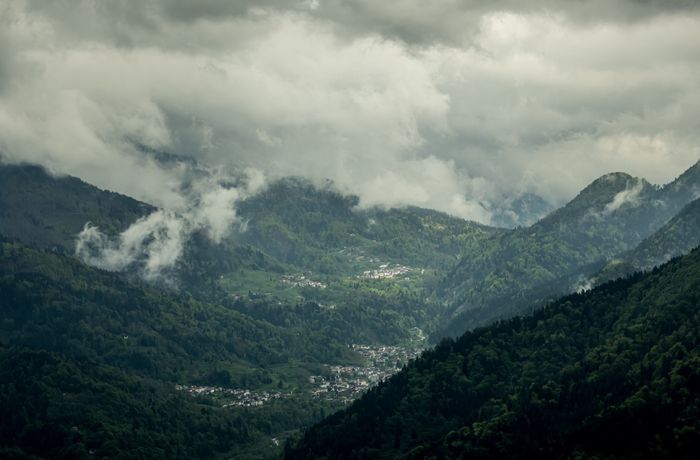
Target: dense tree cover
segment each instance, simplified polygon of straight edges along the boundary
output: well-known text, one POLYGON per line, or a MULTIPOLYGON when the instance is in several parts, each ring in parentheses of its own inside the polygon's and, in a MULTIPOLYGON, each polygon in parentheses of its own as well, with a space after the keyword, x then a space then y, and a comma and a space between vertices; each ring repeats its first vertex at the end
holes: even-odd
MULTIPOLYGON (((330 185, 319 188, 301 179, 283 179, 239 204, 238 213, 246 227, 244 232, 234 232, 223 243, 214 245, 202 235, 196 235, 187 245, 181 262, 170 275, 180 289, 206 301, 221 302, 228 294, 216 280, 246 270, 283 274, 309 270, 329 276, 351 276, 368 266, 356 263, 359 256, 378 257, 384 261, 436 269, 438 274, 451 270, 437 289, 427 284, 416 304, 432 304, 427 308, 419 308, 420 316, 431 315, 433 324, 442 323, 431 337, 456 336, 464 330, 524 311, 532 304, 571 291, 582 279, 597 273, 610 258, 630 249, 665 222, 697 194, 700 181, 700 166, 695 165, 672 183, 660 189, 621 173, 606 175, 586 188, 576 199, 531 227, 505 231, 489 228, 432 211, 413 208, 395 210, 359 209, 357 197, 340 194, 330 185)), ((116 194, 102 191, 73 178, 52 178, 36 167, 1 166, 0 200, 0 226, 8 227, 9 234, 25 242, 68 245, 87 219, 111 232, 115 232, 152 208, 116 194)), ((416 323, 416 317, 403 318, 405 311, 391 307, 381 310, 399 313, 401 323, 416 323)), ((680 235, 671 242, 681 249, 672 254, 688 249, 680 235)), ((629 263, 610 270, 614 275, 628 272, 629 263)), ((352 299, 354 294, 340 288, 342 295, 352 299)), ((435 327, 418 319, 425 328, 435 327)), ((695 225, 686 225, 685 234, 695 225)), ((655 241, 650 247, 663 247, 655 241)))
POLYGON ((635 248, 614 258, 601 272, 592 277, 592 282, 598 284, 643 269, 649 269, 672 258, 686 253, 700 244, 700 199, 696 199, 687 205, 667 223, 653 234, 645 239, 635 248))
POLYGON ((439 307, 433 304, 425 303, 419 295, 402 292, 390 295, 357 288, 353 290, 344 290, 348 297, 333 304, 305 301, 294 304, 279 304, 266 299, 258 300, 238 299, 232 304, 233 308, 250 316, 284 328, 307 329, 313 331, 322 331, 325 335, 343 343, 367 343, 396 344, 406 342, 409 338, 411 329, 429 324, 439 307))
MULTIPOLYGON (((330 186, 318 188, 301 179, 283 179, 240 203, 237 212, 244 225, 244 231, 234 231, 220 243, 214 244, 203 234, 195 233, 185 246, 183 256, 176 266, 164 272, 167 283, 160 287, 190 294, 203 302, 223 304, 281 325, 309 323, 347 341, 394 343, 407 339, 407 330, 415 326, 430 328, 437 324, 444 309, 442 302, 433 296, 426 281, 433 281, 437 273, 452 267, 462 251, 473 251, 487 237, 498 234, 499 230, 458 219, 439 212, 414 208, 395 210, 359 210, 357 197, 340 194, 330 186), (309 271, 323 275, 332 288, 319 293, 308 289, 298 294, 303 299, 278 299, 258 296, 278 284, 281 275, 309 271), (400 289, 386 283, 348 283, 363 271, 392 261, 417 268, 411 289, 400 289), (244 288, 244 293, 256 294, 256 307, 230 299, 239 293, 222 288, 221 279, 234 279, 244 272, 266 274, 269 280, 260 291, 244 288), (335 311, 303 307, 314 304, 335 305, 335 311), (421 268, 427 268, 425 276, 419 273, 421 268)), ((0 187, 0 232, 26 243, 56 249, 71 255, 76 234, 88 220, 111 234, 126 227, 137 218, 153 208, 120 195, 103 191, 70 177, 54 178, 37 166, 0 166, 3 182, 0 187)), ((138 270, 129 270, 132 281, 137 281, 138 270)))
POLYGON ((135 375, 127 370, 89 360, 77 360, 50 351, 0 346, 0 459, 79 459, 102 458, 125 459, 137 458, 150 459, 274 458, 277 454, 269 437, 280 432, 309 424, 331 409, 309 399, 280 400, 261 408, 222 408, 206 398, 194 398, 175 390, 172 384, 135 375), (254 451, 246 451, 246 446, 253 446, 254 451))
POLYGON ((547 300, 541 295, 555 285, 560 288, 552 294, 560 295, 570 292, 576 285, 570 281, 595 274, 611 257, 633 248, 672 218, 680 209, 696 197, 696 190, 700 185, 700 164, 696 164, 673 182, 662 188, 655 187, 643 180, 621 173, 608 174, 595 181, 570 202, 530 227, 513 230, 480 243, 476 251, 465 254, 443 282, 441 294, 455 306, 445 329, 435 333, 434 338, 459 335, 466 329, 486 324, 495 319, 509 317, 536 301, 547 300))
POLYGON ((570 295, 536 312, 530 317, 519 317, 467 333, 457 340, 447 339, 385 383, 372 390, 346 410, 336 413, 311 429, 287 458, 369 459, 422 458, 448 459, 485 458, 697 458, 700 444, 700 249, 686 257, 674 260, 648 274, 638 274, 602 286, 586 293, 570 295))
POLYGON ((58 351, 79 358, 98 359, 112 365, 126 366, 157 378, 184 379, 199 367, 223 362, 267 365, 286 362, 295 358, 320 362, 332 362, 343 357, 344 347, 321 332, 299 331, 292 328, 279 328, 218 305, 202 303, 186 295, 178 295, 122 279, 117 275, 89 268, 74 259, 10 243, 0 243, 0 296, 2 303, 1 343, 58 351))
POLYGON ((357 209, 358 197, 341 194, 329 187, 319 189, 301 179, 284 179, 271 185, 261 193, 242 202, 238 210, 240 217, 247 220, 247 230, 241 235, 241 239, 286 263, 324 273, 332 274, 348 270, 349 259, 342 249, 353 248, 355 253, 363 253, 410 265, 435 268, 447 268, 453 265, 461 253, 485 238, 500 232, 495 229, 449 216, 443 213, 413 207, 389 210, 372 209, 364 210, 357 209))
MULTIPOLYGON (((520 311, 533 300, 551 299, 574 284, 582 274, 599 272, 606 259, 642 239, 697 192, 698 165, 662 190, 617 173, 594 183, 566 207, 528 229, 498 230, 415 207, 397 210, 357 209, 358 199, 294 179, 281 181, 241 203, 238 215, 247 225, 215 246, 204 235, 194 234, 167 286, 146 285, 130 274, 118 275, 92 269, 71 258, 73 238, 88 219, 113 235, 153 208, 123 196, 102 191, 72 178, 51 178, 37 167, 0 167, 0 230, 15 239, 0 241, 0 351, 1 387, 12 425, 0 424, 0 456, 78 457, 91 450, 108 457, 171 457, 208 458, 235 453, 256 459, 259 439, 281 431, 299 429, 330 410, 303 397, 288 399, 255 411, 223 411, 211 401, 194 400, 173 392, 174 382, 269 388, 281 384, 293 389, 328 362, 352 362, 345 345, 350 342, 393 344, 408 340, 414 326, 429 330, 447 319, 444 296, 469 314, 454 321, 452 334, 520 311), (284 275, 312 271, 328 289, 296 288, 288 299, 269 294, 284 275), (356 275, 387 261, 417 267, 406 280, 365 280, 356 275), (261 289, 228 290, 226 280, 244 279, 246 273, 261 279, 261 289), (604 212, 619 194, 637 188, 633 198, 610 212, 604 212), (461 255, 465 256, 439 289, 433 284, 461 255), (45 448, 35 446, 40 435, 48 438, 45 448), (128 414, 141 413, 136 428, 128 414), (23 246, 18 240, 50 251, 23 246)), ((665 385, 653 371, 646 385, 658 398, 629 403, 628 386, 617 392, 620 365, 611 357, 619 351, 633 369, 644 345, 669 332, 646 323, 633 326, 645 338, 640 346, 634 333, 606 328, 617 315, 648 318, 647 310, 611 308, 607 301, 629 302, 625 291, 640 280, 635 278, 608 287, 609 297, 584 307, 577 295, 560 304, 556 321, 540 311, 532 320, 516 320, 448 342, 367 398, 381 410, 366 420, 352 410, 332 418, 327 432, 312 431, 305 448, 329 445, 324 433, 334 433, 333 449, 360 457, 400 455, 459 457, 455 452, 493 456, 522 448, 584 456, 597 450, 586 443, 608 429, 600 420, 624 420, 631 403, 677 417, 678 407, 667 401, 688 388, 665 385), (552 425, 564 427, 550 446, 518 436, 552 425), (368 450, 343 451, 351 448, 335 430, 336 421, 349 430, 349 441, 368 440, 368 450), (592 372, 613 380, 576 386, 592 372), (607 419, 610 406, 620 410, 619 419, 607 419), (574 398, 595 400, 572 409, 574 398), (605 340, 617 341, 613 352, 603 347, 605 340), (348 413, 363 423, 345 423, 348 413), (613 395, 598 398, 600 387, 613 395), (401 410, 391 416, 398 400, 401 410)), ((681 247, 693 233, 692 207, 665 227, 673 237, 651 243, 657 247, 681 247)), ((657 349, 664 360, 675 363, 677 355, 665 353, 675 339, 693 356, 691 341, 684 335, 671 338, 657 349)), ((662 449, 669 433, 659 430, 662 449)))
POLYGON ((247 424, 239 417, 232 417, 217 408, 194 403, 190 397, 176 393, 173 387, 152 380, 135 377, 116 368, 83 361, 76 361, 55 353, 17 348, 0 348, 0 394, 2 417, 0 425, 0 455, 4 458, 93 458, 94 454, 101 458, 202 458, 228 451, 236 444, 249 439, 247 424))
POLYGON ((174 391, 174 384, 194 383, 249 388, 294 388, 308 377, 303 367, 320 367, 319 363, 353 362, 346 346, 321 330, 312 330, 301 324, 281 327, 250 317, 225 306, 200 302, 185 294, 177 294, 127 280, 123 276, 90 268, 70 257, 0 239, 0 411, 0 457, 82 458, 92 450, 110 458, 208 458, 255 442, 280 431, 297 429, 319 418, 331 405, 312 402, 304 393, 258 410, 222 409, 211 402, 192 399, 174 391))
POLYGON ((74 253, 76 236, 87 222, 91 222, 109 234, 114 234, 124 229, 135 220, 154 211, 153 207, 120 194, 101 190, 74 177, 51 177, 40 166, 24 165, 0 165, 0 234, 8 237, 21 239, 25 243, 42 247, 51 247, 69 254, 74 253))

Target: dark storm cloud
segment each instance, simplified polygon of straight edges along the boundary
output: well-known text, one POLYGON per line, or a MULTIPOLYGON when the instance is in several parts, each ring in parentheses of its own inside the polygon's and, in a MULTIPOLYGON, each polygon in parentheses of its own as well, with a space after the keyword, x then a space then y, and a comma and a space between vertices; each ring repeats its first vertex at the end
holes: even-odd
POLYGON ((274 0, 240 1, 209 0, 197 2, 178 0, 158 3, 155 9, 168 17, 182 21, 195 21, 203 19, 219 20, 225 18, 246 16, 257 10, 266 9, 280 12, 309 10, 314 17, 331 21, 341 31, 352 36, 371 34, 402 40, 411 44, 433 44, 437 43, 462 44, 477 32, 481 17, 492 12, 506 11, 521 14, 561 14, 574 23, 587 24, 604 22, 627 23, 642 21, 663 14, 694 14, 700 6, 700 2, 693 0, 622 0, 618 1, 600 0, 440 0, 428 2, 417 0, 397 0, 393 2, 379 2, 371 0, 304 0, 295 2, 274 0))

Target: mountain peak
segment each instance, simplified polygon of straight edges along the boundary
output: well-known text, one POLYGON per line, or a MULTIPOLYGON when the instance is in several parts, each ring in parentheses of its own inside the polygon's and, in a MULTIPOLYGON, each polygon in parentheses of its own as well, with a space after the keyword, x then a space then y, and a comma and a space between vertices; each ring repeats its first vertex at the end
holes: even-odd
POLYGON ((605 209, 614 210, 618 208, 623 204, 635 200, 641 194, 652 189, 652 185, 644 179, 635 177, 623 172, 612 172, 604 175, 595 180, 581 191, 576 197, 565 206, 565 209, 574 210, 605 209))
POLYGON ((626 186, 629 182, 634 181, 639 181, 644 179, 638 178, 624 172, 612 172, 603 175, 593 181, 588 187, 584 188, 584 191, 590 188, 595 187, 623 186, 626 186))

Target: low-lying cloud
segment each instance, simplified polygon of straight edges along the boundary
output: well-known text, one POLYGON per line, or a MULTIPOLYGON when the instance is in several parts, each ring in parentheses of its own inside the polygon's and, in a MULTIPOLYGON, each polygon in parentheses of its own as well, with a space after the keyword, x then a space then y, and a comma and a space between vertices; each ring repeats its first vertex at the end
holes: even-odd
POLYGON ((163 211, 157 211, 133 224, 114 241, 88 222, 78 236, 76 247, 76 255, 88 264, 110 271, 122 271, 128 268, 136 266, 143 276, 150 281, 164 277, 164 271, 174 267, 182 254, 185 241, 189 231, 189 223, 186 219, 171 212, 163 211))
POLYGON ((624 206, 629 207, 637 207, 641 202, 640 195, 644 188, 645 182, 640 179, 630 181, 627 185, 625 189, 617 193, 610 202, 606 204, 603 210, 603 214, 609 214, 614 212, 624 206))
POLYGON ((178 209, 159 209, 133 223, 115 238, 102 232, 99 228, 88 222, 77 236, 75 254, 87 264, 111 271, 137 270, 145 280, 170 282, 173 278, 175 268, 183 255, 185 246, 195 232, 201 233, 213 243, 220 243, 233 229, 238 221, 236 214, 236 205, 239 200, 258 190, 261 183, 256 171, 250 171, 248 176, 239 180, 237 186, 222 186, 216 179, 216 175, 211 172, 189 184, 188 190, 181 193, 187 202, 178 209))

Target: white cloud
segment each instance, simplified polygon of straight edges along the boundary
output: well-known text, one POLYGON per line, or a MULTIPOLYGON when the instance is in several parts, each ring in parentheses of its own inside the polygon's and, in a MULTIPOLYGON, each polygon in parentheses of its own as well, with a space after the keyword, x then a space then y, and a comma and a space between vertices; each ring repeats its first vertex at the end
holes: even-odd
POLYGON ((129 268, 136 268, 146 280, 169 280, 170 270, 175 267, 183 254, 185 245, 194 232, 203 232, 211 241, 218 243, 230 233, 237 220, 235 206, 238 200, 250 192, 250 188, 226 188, 216 184, 213 179, 216 176, 210 176, 205 179, 195 182, 188 196, 189 200, 186 206, 179 212, 161 209, 135 222, 115 238, 111 238, 88 222, 78 236, 76 244, 76 255, 88 264, 110 271, 122 271, 129 268))
POLYGON ((631 207, 635 207, 639 205, 640 194, 644 187, 644 180, 635 180, 627 184, 626 188, 616 194, 610 202, 606 204, 603 210, 603 214, 609 214, 618 210, 624 205, 631 207))
POLYGON ((700 138, 695 125, 700 113, 700 19, 695 9, 679 10, 654 2, 618 2, 613 6, 601 1, 563 8, 559 2, 500 2, 497 11, 490 2, 446 0, 429 4, 409 0, 387 5, 363 0, 307 2, 210 2, 92 3, 70 8, 71 2, 11 2, 3 12, 0 53, 0 151, 9 161, 31 161, 152 203, 205 224, 215 240, 231 222, 230 214, 203 217, 189 211, 208 195, 200 189, 196 199, 182 191, 199 177, 186 162, 163 164, 134 145, 196 159, 202 167, 258 171, 254 182, 294 174, 320 182, 330 177, 341 189, 358 194, 363 205, 399 206, 410 204, 440 209, 463 217, 490 222, 489 203, 509 193, 531 191, 560 204, 600 174, 621 169, 660 183, 671 179, 699 158, 700 138))
POLYGON ((146 279, 151 280, 159 279, 164 276, 163 271, 173 267, 182 254, 187 231, 185 227, 188 222, 170 211, 157 211, 148 216, 137 221, 121 234, 116 241, 111 240, 97 228, 88 223, 78 237, 76 247, 76 255, 89 264, 109 271, 121 271, 136 265, 146 279))

